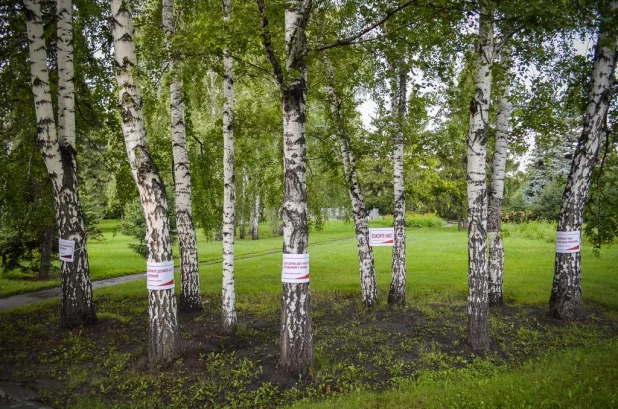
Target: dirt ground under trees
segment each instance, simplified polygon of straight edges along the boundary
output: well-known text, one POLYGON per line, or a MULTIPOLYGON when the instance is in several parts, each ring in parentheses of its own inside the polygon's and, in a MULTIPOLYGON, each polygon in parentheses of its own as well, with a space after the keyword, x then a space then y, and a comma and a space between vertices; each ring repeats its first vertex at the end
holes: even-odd
POLYGON ((428 371, 452 371, 465 367, 478 367, 479 371, 498 366, 516 366, 532 358, 555 351, 580 346, 589 340, 617 338, 616 315, 600 306, 589 306, 586 322, 567 324, 547 318, 547 306, 502 306, 491 311, 491 349, 481 354, 474 354, 465 341, 466 317, 463 296, 430 301, 417 301, 402 309, 392 309, 382 303, 368 312, 357 299, 346 293, 313 294, 314 339, 316 362, 310 376, 302 379, 289 376, 277 367, 280 317, 278 298, 270 293, 238 297, 239 323, 237 336, 222 336, 220 329, 220 309, 208 296, 202 313, 180 314, 182 354, 177 360, 156 368, 148 366, 146 337, 148 332, 147 300, 134 298, 96 298, 99 321, 90 326, 69 331, 59 329, 58 305, 30 311, 0 314, 0 381, 16 382, 37 392, 45 404, 55 407, 235 407, 239 408, 274 407, 304 399, 323 399, 359 389, 384 390, 415 378, 428 371))

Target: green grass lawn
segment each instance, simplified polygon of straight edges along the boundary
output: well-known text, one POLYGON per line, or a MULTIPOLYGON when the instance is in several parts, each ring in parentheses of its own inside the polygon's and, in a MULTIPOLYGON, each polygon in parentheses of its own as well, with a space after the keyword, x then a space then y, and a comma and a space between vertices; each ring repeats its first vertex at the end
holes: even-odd
MULTIPOLYGON (((408 300, 424 299, 427 295, 464 300, 467 292, 467 238, 465 231, 457 231, 456 227, 435 228, 407 228, 408 300)), ((542 304, 548 301, 553 276, 554 244, 542 239, 530 239, 527 235, 512 233, 505 240, 505 254, 504 294, 506 303, 527 304, 542 304)), ((353 224, 345 221, 329 221, 322 230, 310 232, 311 286, 316 291, 334 290, 352 293, 359 290, 357 253, 353 224)), ((278 291, 280 282, 282 237, 272 237, 266 224, 259 227, 263 238, 257 241, 236 239, 235 252, 240 259, 236 261, 236 282, 239 293, 245 292, 278 291), (260 257, 242 259, 253 254, 260 257)), ((115 220, 103 220, 100 225, 103 235, 103 240, 93 240, 88 243, 91 278, 96 280, 145 271, 145 260, 127 246, 136 240, 114 231, 119 222, 115 220)), ((614 247, 604 248, 599 259, 592 254, 592 247, 584 243, 582 254, 583 273, 582 288, 584 299, 618 309, 618 250, 614 247)), ((212 263, 200 267, 202 292, 219 295, 221 270, 222 242, 204 240, 203 234, 198 234, 199 261, 212 263)), ((60 285, 58 279, 43 282, 32 280, 19 280, 0 278, 0 296, 60 285)), ((391 247, 375 247, 374 251, 378 284, 382 295, 389 290, 391 247)), ((125 292, 145 290, 143 281, 128 285, 125 292)), ((376 227, 383 227, 383 222, 379 220, 370 223, 376 227)), ((174 255, 178 266, 178 246, 175 242, 174 255)))

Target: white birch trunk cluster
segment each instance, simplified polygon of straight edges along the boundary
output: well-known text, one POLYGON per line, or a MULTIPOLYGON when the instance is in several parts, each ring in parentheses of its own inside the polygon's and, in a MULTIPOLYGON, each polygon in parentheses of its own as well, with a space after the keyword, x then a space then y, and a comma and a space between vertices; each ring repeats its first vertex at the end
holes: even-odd
MULTIPOLYGON (((112 18, 112 31, 115 53, 115 73, 119 95, 119 106, 126 149, 132 175, 137 185, 146 221, 146 241, 148 252, 148 262, 163 262, 173 260, 167 200, 165 188, 157 167, 150 154, 147 144, 141 106, 142 104, 134 70, 137 64, 135 49, 133 18, 127 0, 113 0, 111 4, 112 18)), ((149 315, 150 319, 149 358, 151 364, 167 361, 178 355, 179 351, 177 307, 173 288, 164 290, 149 290, 149 315)))
MULTIPOLYGON (((223 250, 222 297, 222 328, 224 333, 231 334, 236 331, 237 316, 235 298, 234 263, 235 205, 236 207, 234 168, 233 110, 234 104, 234 91, 233 62, 228 50, 224 50, 223 61, 224 68, 223 83, 224 102, 223 111, 224 165, 224 184, 223 223, 222 228, 223 250)), ((223 0, 224 21, 228 21, 231 8, 231 0, 223 0)))
POLYGON ((163 0, 162 17, 168 55, 168 69, 171 74, 170 94, 171 127, 175 196, 176 226, 178 235, 180 254, 181 288, 179 306, 180 311, 197 311, 201 309, 201 304, 196 234, 192 215, 191 192, 191 177, 189 160, 186 145, 186 136, 184 106, 182 94, 182 83, 176 71, 178 69, 175 59, 171 54, 171 47, 172 39, 175 33, 174 8, 174 0, 163 0))
POLYGON ((60 142, 58 137, 54 116, 47 63, 47 52, 40 3, 36 0, 25 0, 27 33, 29 45, 32 87, 37 124, 37 139, 54 191, 54 202, 60 238, 75 241, 74 262, 61 262, 62 290, 61 326, 67 328, 88 324, 96 321, 89 270, 83 212, 79 201, 76 170, 73 61, 72 38, 72 6, 70 1, 58 1, 58 42, 59 94, 60 142))
POLYGON ((502 61, 507 71, 507 76, 504 89, 499 101, 496 124, 495 148, 492 166, 492 180, 489 192, 488 207, 488 234, 489 254, 489 274, 488 278, 489 306, 501 305, 503 301, 503 290, 504 252, 503 239, 501 227, 501 208, 504 192, 504 185, 508 147, 510 104, 510 89, 508 75, 509 57, 508 50, 504 50, 502 61))
POLYGON ((407 100, 406 94, 407 84, 407 74, 400 67, 398 75, 396 88, 393 92, 392 110, 396 125, 393 143, 393 161, 394 175, 393 179, 394 201, 394 210, 393 214, 394 224, 394 243, 392 251, 392 277, 388 299, 389 305, 405 305, 406 301, 406 234, 404 180, 404 163, 403 159, 404 149, 404 137, 403 124, 405 119, 407 100))
POLYGON ((468 290, 467 313, 468 318, 467 331, 468 342, 475 351, 489 348, 488 266, 487 253, 487 188, 485 167, 487 143, 489 106, 491 95, 492 73, 494 47, 493 40, 493 13, 482 3, 480 16, 476 66, 475 73, 475 84, 476 92, 470 104, 470 123, 467 141, 467 185, 468 207, 468 290))
MULTIPOLYGON (((600 147, 602 137, 606 131, 606 119, 614 88, 614 72, 616 61, 616 44, 615 31, 617 2, 612 2, 608 5, 602 6, 610 10, 601 10, 601 22, 597 41, 584 121, 583 129, 574 155, 564 194, 557 228, 558 232, 581 232, 584 209, 587 200, 593 173, 600 147)), ((574 320, 583 317, 583 304, 581 290, 581 253, 577 251, 572 253, 556 253, 553 285, 550 300, 550 315, 561 320, 574 320)))
POLYGON ((335 133, 340 149, 340 154, 344 169, 345 178, 352 206, 357 242, 361 290, 361 298, 364 305, 369 308, 375 305, 377 301, 377 287, 374 260, 372 248, 369 244, 369 229, 364 198, 358 179, 355 165, 354 156, 350 148, 349 139, 346 130, 339 97, 335 89, 334 80, 334 72, 331 61, 325 55, 324 60, 329 84, 326 89, 330 98, 330 108, 335 124, 335 133))

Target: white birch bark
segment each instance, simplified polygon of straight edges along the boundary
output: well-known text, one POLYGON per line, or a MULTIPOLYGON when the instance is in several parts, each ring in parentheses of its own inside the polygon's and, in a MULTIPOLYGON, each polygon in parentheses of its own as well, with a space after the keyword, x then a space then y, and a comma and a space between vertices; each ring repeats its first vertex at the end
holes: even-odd
POLYGON ((406 249, 404 177, 404 165, 403 161, 404 147, 403 120, 404 122, 406 111, 406 91, 407 75, 401 68, 398 75, 396 90, 394 90, 392 104, 393 114, 396 123, 393 144, 393 157, 394 177, 393 181, 394 197, 394 210, 393 214, 394 224, 394 243, 392 251, 392 278, 389 291, 388 302, 391 305, 405 305, 406 301, 406 249))
POLYGON ((244 240, 246 233, 246 208, 248 200, 247 197, 247 187, 249 183, 249 175, 246 166, 243 166, 243 177, 241 193, 240 219, 240 225, 239 238, 244 240))
MULTIPOLYGON (((67 328, 88 324, 96 321, 89 270, 83 214, 78 194, 74 140, 74 115, 72 129, 72 140, 64 140, 62 146, 58 141, 52 103, 47 66, 47 54, 40 3, 36 0, 25 0, 26 22, 30 56, 32 88, 37 122, 37 139, 54 191, 54 202, 60 238, 75 241, 74 263, 61 262, 62 289, 61 326, 67 328)), ((63 111, 66 115, 70 110, 73 93, 66 93, 72 87, 65 81, 72 82, 73 78, 66 78, 66 68, 72 69, 72 51, 65 48, 59 66, 62 66, 63 73, 59 83, 63 90, 59 98, 65 100, 63 111)), ((72 14, 63 9, 71 4, 64 2, 59 5, 59 17, 62 21, 59 25, 63 30, 61 42, 66 41, 72 29, 72 14)))
POLYGON ((476 92, 470 104, 470 121, 467 145, 467 185, 468 207, 468 283, 469 289, 468 293, 467 312, 468 317, 467 334, 468 342, 475 351, 489 348, 488 268, 487 251, 487 188, 485 172, 488 125, 488 116, 491 93, 492 72, 494 47, 493 42, 493 13, 488 9, 486 2, 482 2, 479 29, 475 75, 475 84, 476 92))
POLYGON ((259 193, 255 193, 254 203, 252 207, 251 226, 251 232, 252 240, 259 240, 259 221, 261 205, 261 198, 259 193))
MULTIPOLYGON (((596 46, 582 134, 579 139, 565 189, 557 229, 559 231, 581 231, 584 209, 586 203, 602 137, 606 131, 606 119, 614 88, 614 71, 616 63, 616 47, 615 26, 618 20, 616 14, 618 3, 612 2, 599 11, 602 17, 596 46)), ((563 320, 573 320, 582 318, 584 313, 581 291, 581 252, 574 253, 556 253, 553 285, 549 304, 551 317, 563 320)))
POLYGON ((166 39, 166 46, 168 54, 168 68, 171 74, 170 95, 171 126, 175 197, 176 224, 178 233, 180 254, 181 288, 179 306, 180 311, 200 311, 201 307, 197 245, 195 228, 192 216, 191 191, 191 177, 189 159, 187 154, 184 106, 182 95, 182 83, 176 71, 178 67, 174 57, 170 52, 173 37, 175 33, 174 6, 174 0, 163 0, 162 15, 164 32, 166 39))
MULTIPOLYGON (((306 28, 313 0, 287 0, 285 8, 285 38, 286 50, 285 73, 274 52, 266 13, 264 0, 256 0, 262 21, 262 41, 269 61, 273 68, 273 73, 282 91, 284 155, 284 197, 283 206, 280 213, 283 220, 283 254, 308 254, 306 166, 305 114, 307 85, 306 80, 306 28)), ((309 283, 283 283, 281 334, 281 353, 280 364, 283 369, 293 374, 307 375, 314 360, 311 304, 309 283)))
POLYGON ((499 102, 496 123, 495 148, 492 166, 492 182, 489 190, 488 209, 488 228, 489 258, 489 274, 488 279, 489 305, 494 306, 502 304, 503 300, 502 292, 503 284, 504 256, 504 249, 501 225, 501 207, 503 199, 506 164, 508 149, 509 121, 511 107, 510 102, 510 89, 508 76, 509 56, 509 51, 505 49, 502 60, 507 72, 507 77, 504 90, 499 102))
POLYGON ((361 290, 361 298, 364 305, 369 308, 375 305, 377 301, 377 287, 373 253, 372 248, 369 244, 369 229, 364 199, 361 187, 358 181, 354 158, 350 146, 343 115, 341 111, 341 104, 334 86, 334 71, 331 63, 327 56, 324 56, 327 78, 330 84, 326 89, 330 98, 330 108, 335 124, 335 133, 340 149, 340 154, 344 169, 345 180, 347 184, 353 212, 357 242, 361 290))
MULTIPOLYGON (((169 226, 167 198, 163 182, 148 149, 141 107, 142 103, 134 71, 137 61, 135 51, 133 17, 127 0, 112 0, 111 6, 112 16, 112 31, 115 53, 115 74, 119 95, 119 106, 126 149, 132 175, 137 185, 146 221, 146 240, 149 262, 160 262, 173 260, 172 245, 169 226)), ((149 313, 150 321, 149 344, 149 359, 152 364, 170 360, 179 354, 177 307, 173 289, 165 290, 149 290, 149 313)))
POLYGON ((60 146, 72 146, 74 150, 76 145, 75 108, 75 103, 73 55, 72 14, 72 0, 57 0, 57 14, 58 18, 57 29, 58 33, 57 40, 58 76, 58 135, 60 146))
MULTIPOLYGON (((235 196, 234 159, 233 120, 234 94, 233 62, 228 50, 224 50, 223 60, 224 70, 224 79, 223 83, 224 91, 223 124, 224 152, 224 194, 222 234, 223 238, 223 262, 222 295, 222 327, 224 333, 230 334, 235 333, 237 318, 235 299, 234 264, 234 251, 235 211, 236 201, 235 196)), ((231 0, 223 0, 224 21, 228 21, 231 8, 231 0)))
MULTIPOLYGON (((304 59, 306 48, 305 29, 309 11, 312 5, 311 1, 288 0, 286 4, 285 17, 285 37, 287 53, 286 68, 289 77, 283 86, 283 98, 284 200, 281 213, 284 225, 283 230, 284 239, 283 246, 283 254, 308 254, 306 163, 307 158, 305 132, 306 110, 306 63, 304 59)), ((281 366, 292 373, 306 375, 314 359, 311 302, 309 283, 283 283, 281 349, 281 366)))

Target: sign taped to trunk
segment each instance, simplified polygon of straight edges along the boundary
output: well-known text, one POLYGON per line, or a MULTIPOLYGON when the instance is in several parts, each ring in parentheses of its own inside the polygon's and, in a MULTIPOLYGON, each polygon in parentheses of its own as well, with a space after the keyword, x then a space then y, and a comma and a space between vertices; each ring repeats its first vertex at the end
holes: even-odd
POLYGON ((309 254, 283 254, 282 279, 282 283, 309 283, 309 254))
POLYGON ((581 231, 576 231, 564 232, 558 231, 556 234, 556 253, 575 253, 580 252, 581 248, 581 231))
POLYGON ((59 260, 66 262, 74 262, 75 241, 71 240, 59 239, 59 260))
POLYGON ((147 262, 147 288, 150 290, 163 290, 175 288, 174 275, 174 264, 173 259, 169 261, 161 262, 147 262))
POLYGON ((369 245, 373 247, 374 246, 394 246, 394 228, 369 228, 369 245))

